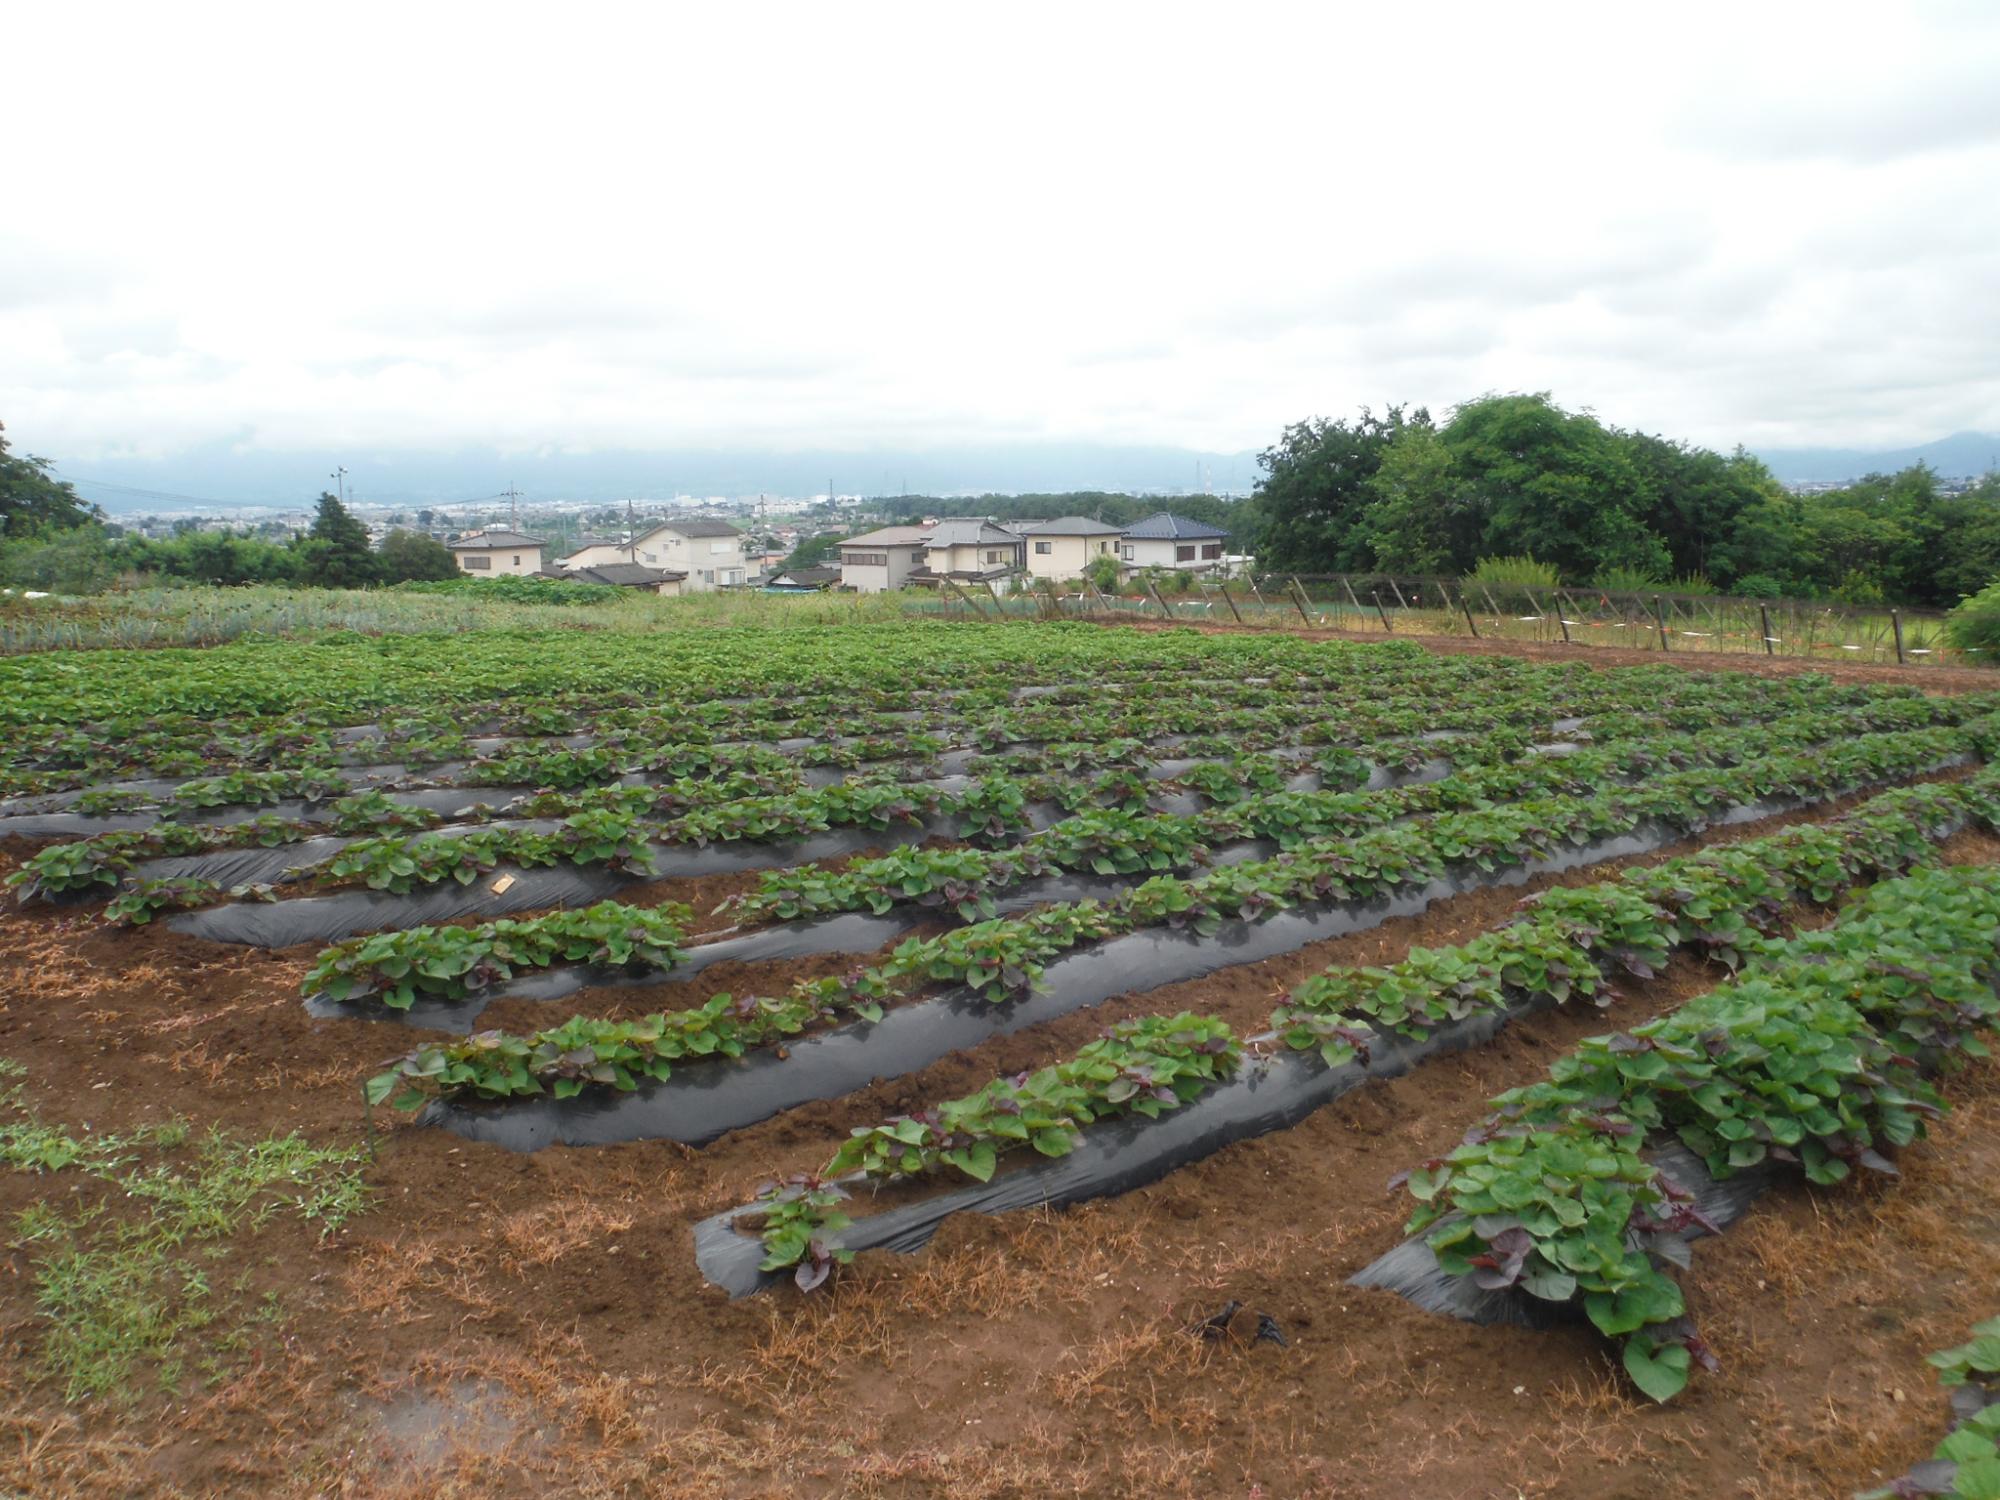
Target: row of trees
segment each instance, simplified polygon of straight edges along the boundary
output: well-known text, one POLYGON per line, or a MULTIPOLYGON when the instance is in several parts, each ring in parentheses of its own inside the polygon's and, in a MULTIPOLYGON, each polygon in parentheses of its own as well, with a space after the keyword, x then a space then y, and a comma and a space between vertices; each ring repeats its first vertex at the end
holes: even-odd
POLYGON ((311 530, 284 543, 236 533, 189 530, 160 541, 126 534, 80 503, 66 513, 56 501, 27 510, 16 505, 21 493, 0 483, 0 584, 66 593, 94 593, 127 574, 213 585, 267 584, 347 587, 460 577, 450 551, 432 537, 400 529, 389 532, 378 549, 371 547, 365 527, 332 495, 321 495, 311 530))
POLYGON ((1232 529, 1258 552, 1261 565, 1284 572, 1382 571, 1434 575, 1463 575, 1483 557, 1527 555, 1554 565, 1567 580, 1669 583, 1678 578, 1741 593, 1948 605, 2000 575, 2000 476, 1989 475, 1969 493, 1946 494, 1926 467, 1867 478, 1839 491, 1807 496, 1787 493, 1760 461, 1740 449, 1729 455, 1609 426, 1587 413, 1567 412, 1543 395, 1488 396, 1459 407, 1440 425, 1423 409, 1364 410, 1356 421, 1301 421, 1259 457, 1265 477, 1232 529))

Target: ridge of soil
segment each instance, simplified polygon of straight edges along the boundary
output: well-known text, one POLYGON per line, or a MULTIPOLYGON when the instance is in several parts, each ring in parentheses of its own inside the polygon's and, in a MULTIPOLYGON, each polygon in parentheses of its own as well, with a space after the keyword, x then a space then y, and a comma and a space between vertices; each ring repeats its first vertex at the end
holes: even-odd
MULTIPOLYGON (((46 1495, 619 1495, 1571 1497, 1835 1497, 1899 1472, 1943 1435, 1945 1403, 1920 1361, 1986 1315, 2000 1272, 2000 1065, 1980 1064, 1946 1084, 1959 1108, 1903 1157, 1899 1183, 1777 1190, 1730 1234, 1697 1246, 1689 1297, 1725 1368, 1664 1410, 1637 1398, 1590 1333, 1467 1328, 1344 1281, 1399 1238, 1406 1205, 1382 1191, 1389 1173, 1449 1147, 1498 1092, 1609 1023, 1595 1010, 1545 1012, 1507 1029, 1493 1044, 1358 1091, 1288 1131, 1234 1146, 1127 1197, 1053 1214, 956 1217, 919 1256, 864 1255, 823 1298, 781 1292, 732 1304, 698 1277, 688 1227, 776 1171, 816 1164, 848 1128, 1052 1058, 1123 1015, 1201 1007, 1255 1028, 1283 988, 1320 965, 1390 961, 1412 945, 1457 943, 1506 916, 1525 893, 1837 813, 1837 804, 1706 834, 1665 851, 1438 902, 1426 913, 1256 965, 1114 1001, 837 1101, 790 1112, 696 1152, 659 1142, 514 1155, 430 1130, 382 1128, 369 1177, 380 1205, 323 1244, 311 1225, 273 1221, 240 1297, 277 1296, 285 1312, 219 1386, 70 1406, 27 1372, 39 1338, 32 1245, 8 1245, 0 1278, 1 1488, 46 1495), (1279 1320, 1291 1346, 1191 1339, 1183 1330, 1232 1297, 1279 1320)), ((356 1087, 408 1034, 304 1015, 297 988, 311 953, 222 948, 155 927, 120 933, 86 912, 0 911, 0 1054, 28 1067, 23 1096, 45 1120, 101 1132, 178 1117, 254 1135, 300 1128, 320 1143, 366 1140, 356 1087)), ((1624 1025, 1709 987, 1719 974, 1685 956, 1613 1007, 1624 1025)), ((49 1193, 51 1178, 0 1174, 0 1222, 49 1193)), ((1965 832, 1944 851, 1955 862, 2000 862, 2000 839, 1965 832)))
POLYGON ((1906 684, 1944 695, 2000 690, 2000 674, 1985 668, 1934 666, 1913 667, 1717 651, 1661 651, 1597 645, 1576 645, 1408 633, 1404 634, 1226 623, 1075 616, 1105 628, 1144 631, 1192 631, 1203 635, 1278 634, 1313 641, 1337 641, 1364 644, 1413 643, 1439 655, 1506 655, 1547 662, 1584 662, 1593 666, 1617 667, 1669 665, 1689 670, 1741 672, 1759 676, 1824 675, 1837 682, 1906 684))

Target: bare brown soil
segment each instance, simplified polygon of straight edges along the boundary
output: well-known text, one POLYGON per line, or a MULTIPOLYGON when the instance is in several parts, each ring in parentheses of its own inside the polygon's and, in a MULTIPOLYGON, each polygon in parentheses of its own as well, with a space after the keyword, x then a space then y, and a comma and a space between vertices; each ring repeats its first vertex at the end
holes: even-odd
MULTIPOLYGON (((1451 1146, 1497 1090, 1527 1079, 1605 1019, 1594 1011, 1550 1013, 1509 1029, 1494 1044, 1361 1091, 1287 1132, 1234 1147, 1125 1198, 1061 1213, 956 1218, 919 1256, 865 1255, 826 1296, 723 1300, 694 1270, 688 1227, 774 1172, 817 1163, 849 1127, 1059 1054, 1121 1015, 1198 1006, 1254 1027, 1284 987, 1318 965, 1391 960, 1412 945, 1458 942, 1507 915, 1523 890, 1475 892, 1363 935, 1110 1004, 692 1150, 655 1143, 517 1156, 401 1125, 387 1129, 370 1173, 380 1204, 325 1244, 309 1226, 277 1222, 263 1233, 240 1302, 275 1293, 285 1317, 261 1328, 219 1384, 70 1405, 30 1370, 43 1333, 34 1310, 34 1246, 17 1242, 0 1254, 0 1492, 46 1495, 1336 1496, 1345 1497, 1835 1497, 1919 1458, 1943 1431, 1945 1405, 1920 1360, 1993 1311, 2000 1245, 2000 1066, 1978 1067, 1948 1085, 1960 1108, 1904 1158, 1898 1183, 1777 1191, 1727 1236, 1698 1246, 1690 1298, 1726 1368, 1666 1410, 1637 1399, 1591 1334, 1467 1328, 1344 1283, 1398 1238, 1406 1203, 1383 1192, 1391 1172, 1451 1146), (1231 1297, 1280 1321, 1292 1346, 1194 1340, 1184 1329, 1231 1297)), ((0 913, 0 1054, 27 1065, 26 1098, 45 1119, 104 1132, 177 1116, 254 1135, 296 1128, 325 1143, 365 1138, 356 1087, 409 1033, 305 1016, 296 993, 309 953, 265 954, 33 908, 0 913)), ((1675 1005, 1719 977, 1685 958, 1616 1003, 1624 1023, 1675 1005)), ((62 1177, 0 1176, 0 1222, 62 1188, 62 1177)), ((1946 850, 1957 861, 2000 861, 2000 840, 1966 833, 1946 850)))
POLYGON ((1824 675, 1840 682, 1910 684, 1940 695, 2000 690, 2000 675, 1988 669, 1939 666, 1902 666, 1718 651, 1666 651, 1418 634, 1385 635, 1381 633, 1201 622, 1094 618, 1093 624, 1145 631, 1190 630, 1203 634, 1280 634, 1305 639, 1379 644, 1386 640, 1415 644, 1440 655, 1505 655, 1540 661, 1585 662, 1596 667, 1666 665, 1693 670, 1741 672, 1759 676, 1824 675))

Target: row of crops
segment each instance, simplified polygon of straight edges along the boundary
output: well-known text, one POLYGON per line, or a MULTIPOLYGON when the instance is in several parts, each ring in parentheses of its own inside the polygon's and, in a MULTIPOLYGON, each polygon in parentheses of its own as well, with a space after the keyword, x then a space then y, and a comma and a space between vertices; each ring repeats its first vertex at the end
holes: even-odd
POLYGON ((1288 1128, 1341 1094, 1487 1039, 1530 1009, 1610 1002, 1616 984, 1693 953, 1725 980, 1678 1011, 1625 1024, 1502 1097, 1473 1137, 1407 1173, 1411 1237, 1362 1278, 1459 1317, 1534 1319, 1566 1308, 1614 1341, 1635 1384, 1666 1400, 1713 1354, 1687 1316, 1688 1242, 1744 1208, 1743 1183, 1883 1172, 1946 1103, 1955 1060, 1980 1054, 1994 1014, 2000 883, 1989 870, 1939 867, 1939 846, 1965 827, 2000 828, 2000 695, 1931 698, 1902 688, 1428 654, 1414 647, 928 623, 821 632, 247 642, 203 653, 104 654, 0 662, 0 833, 38 841, 9 880, 18 897, 229 942, 307 948, 304 1003, 339 1024, 405 1027, 403 1054, 365 1082, 366 1101, 415 1109, 422 1124, 513 1147, 658 1138, 695 1144, 1124 996, 1307 948, 1480 887, 1601 863, 1603 879, 1544 891, 1504 927, 1379 968, 1323 970, 1290 989, 1257 1027, 1197 1009, 1136 1017, 1041 1067, 888 1120, 854 1119, 817 1164, 699 1225, 696 1254, 709 1278, 740 1293, 785 1274, 810 1291, 861 1249, 917 1247, 946 1216, 1121 1193, 1249 1137, 1288 1128), (1645 866, 1620 863, 1689 834, 1866 792, 1837 816, 1645 866), (813 977, 686 997, 708 964, 767 965, 804 955, 840 956, 813 977), (578 1007, 544 1026, 473 1030, 497 1000, 578 1007), (690 908, 684 878, 743 876, 721 907, 690 908))

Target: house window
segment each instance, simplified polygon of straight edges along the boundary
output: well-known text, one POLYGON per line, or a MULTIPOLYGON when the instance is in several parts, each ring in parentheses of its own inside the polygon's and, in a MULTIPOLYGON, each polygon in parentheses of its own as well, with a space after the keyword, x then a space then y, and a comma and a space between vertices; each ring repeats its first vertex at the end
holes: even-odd
POLYGON ((467 554, 461 559, 466 569, 482 571, 491 570, 491 557, 481 554, 467 554))
POLYGON ((1037 541, 1035 544, 1035 551, 1037 555, 1046 556, 1052 554, 1052 543, 1047 541, 1037 541))
POLYGON ((997 551, 987 551, 985 554, 985 560, 987 564, 991 565, 1000 563, 1002 559, 1002 554, 997 551))
POLYGON ((513 565, 517 567, 521 565, 521 554, 514 554, 512 559, 513 565))
POLYGON ((1107 541, 1102 541, 1099 545, 1101 555, 1109 555, 1112 549, 1111 544, 1107 541))
POLYGON ((642 552, 641 555, 646 563, 651 564, 657 562, 657 554, 652 552, 642 552))
POLYGON ((1128 562, 1134 560, 1134 547, 1128 544, 1120 546, 1120 555, 1123 560, 1128 562))
POLYGON ((1207 543, 1202 546, 1201 553, 1202 558, 1206 560, 1219 560, 1223 554, 1222 544, 1218 543, 1207 543))
POLYGON ((726 554, 732 550, 733 542, 725 540, 719 540, 710 542, 710 549, 711 555, 726 554))
POLYGON ((1197 548, 1191 544, 1176 546, 1176 561, 1192 561, 1196 559, 1197 548))
POLYGON ((842 554, 843 565, 862 567, 863 566, 886 567, 889 561, 887 553, 855 552, 842 554))
POLYGON ((702 570, 701 577, 704 582, 713 583, 715 580, 715 574, 713 570, 702 570))

